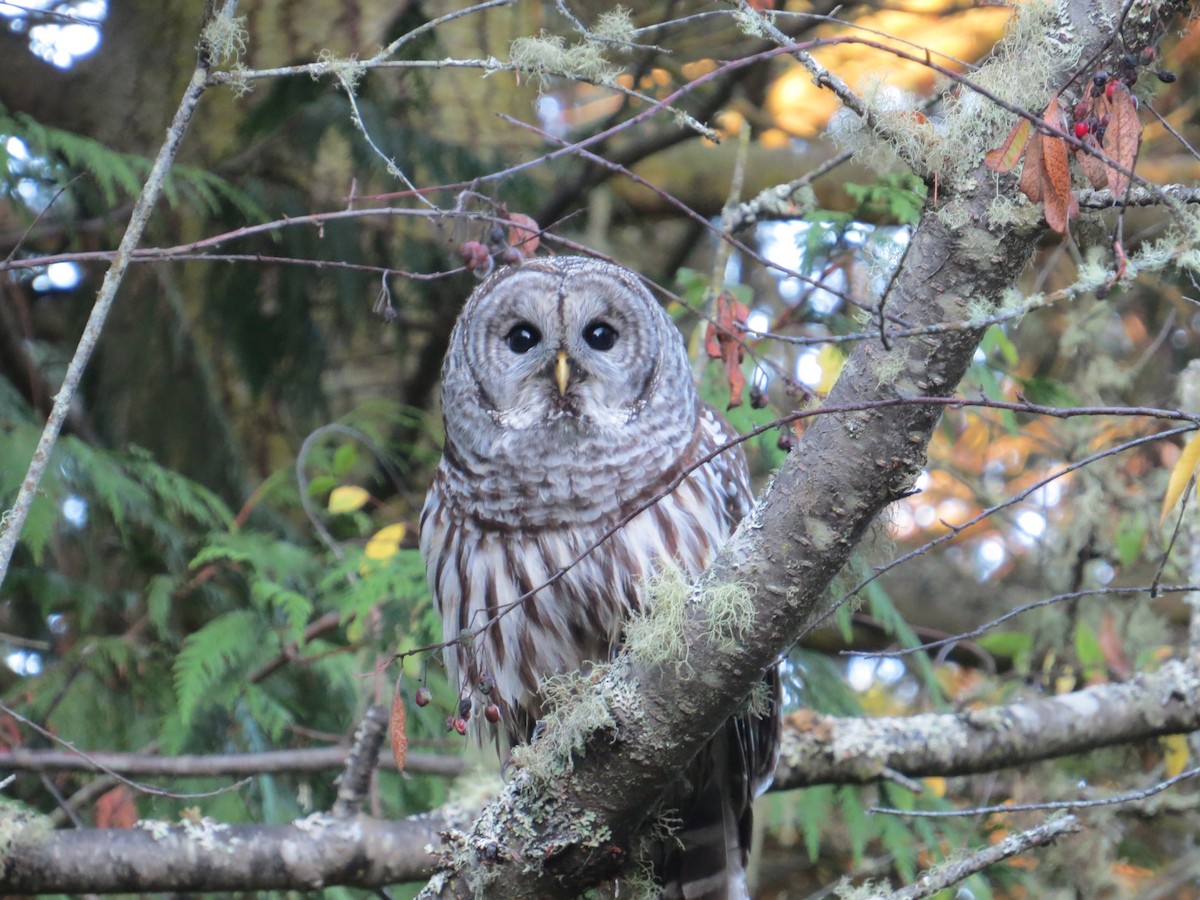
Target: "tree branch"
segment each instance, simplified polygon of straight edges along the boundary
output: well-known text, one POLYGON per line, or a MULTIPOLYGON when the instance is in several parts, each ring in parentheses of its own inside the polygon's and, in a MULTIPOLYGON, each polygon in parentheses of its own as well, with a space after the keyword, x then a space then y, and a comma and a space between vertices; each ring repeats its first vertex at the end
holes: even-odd
MULTIPOLYGON (((92 829, 48 831, 27 823, 12 846, 0 872, 0 893, 211 891, 238 884, 248 890, 309 889, 315 885, 372 887, 429 877, 437 860, 433 852, 443 831, 466 826, 474 815, 452 805, 428 814, 390 823, 359 816, 342 820, 317 816, 289 826, 177 826, 147 822, 132 830, 92 829), (329 841, 321 855, 309 855, 309 841, 329 841), (293 858, 308 860, 304 866, 282 862, 293 858), (78 871, 61 861, 80 859, 78 871), (261 872, 263 858, 272 862, 261 872)), ((830 783, 864 783, 896 776, 957 776, 1021 765, 1119 743, 1132 743, 1162 735, 1200 730, 1200 679, 1192 668, 1173 660, 1157 672, 1124 683, 1099 685, 1061 696, 962 713, 874 719, 795 715, 789 718, 773 791, 830 783)), ((113 768, 133 774, 248 774, 265 771, 302 771, 301 763, 338 754, 329 765, 343 764, 345 748, 319 750, 223 757, 159 759, 160 763, 184 763, 177 771, 151 769, 157 758, 122 754, 101 755, 113 768)), ((34 760, 73 755, 17 750, 4 761, 34 760)), ((41 771, 81 768, 78 756, 72 766, 46 765, 41 771)))

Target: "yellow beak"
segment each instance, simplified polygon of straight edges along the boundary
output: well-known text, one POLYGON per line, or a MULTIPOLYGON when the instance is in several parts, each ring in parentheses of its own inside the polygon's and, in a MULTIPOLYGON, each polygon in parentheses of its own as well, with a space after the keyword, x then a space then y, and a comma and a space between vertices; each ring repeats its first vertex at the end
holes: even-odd
POLYGON ((558 354, 555 369, 555 376, 557 385, 561 396, 565 395, 568 386, 570 371, 566 350, 560 350, 558 354))

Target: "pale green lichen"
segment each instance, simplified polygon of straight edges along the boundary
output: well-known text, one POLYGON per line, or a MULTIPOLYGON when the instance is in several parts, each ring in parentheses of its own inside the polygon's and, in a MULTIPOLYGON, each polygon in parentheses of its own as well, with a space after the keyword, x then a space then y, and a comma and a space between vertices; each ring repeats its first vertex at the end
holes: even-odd
POLYGON ((752 627, 756 612, 752 593, 743 585, 728 583, 705 588, 697 601, 703 605, 707 614, 707 624, 710 636, 724 652, 732 649, 741 635, 752 627))
POLYGON ((975 296, 967 300, 964 312, 964 322, 973 327, 980 327, 988 323, 994 318, 996 310, 991 301, 984 297, 975 296))
POLYGON ((569 45, 560 37, 543 32, 535 37, 519 37, 510 44, 509 60, 514 67, 536 81, 541 88, 545 87, 550 77, 557 76, 582 80, 599 84, 610 84, 614 82, 618 71, 607 59, 604 52, 605 45, 597 41, 585 39, 569 45))
POLYGON ((623 650, 632 661, 643 666, 662 666, 673 664, 679 669, 687 668, 687 646, 684 640, 684 624, 690 587, 681 570, 675 566, 665 566, 659 573, 646 582, 644 594, 648 599, 644 609, 631 617, 626 626, 623 650))
POLYGON ((688 667, 688 654, 684 627, 689 604, 694 604, 703 610, 709 637, 723 652, 731 649, 739 638, 753 623, 755 612, 754 598, 744 586, 730 583, 707 586, 695 594, 681 570, 674 566, 667 566, 657 575, 647 581, 645 594, 647 598, 645 610, 632 616, 626 627, 624 651, 635 664, 650 666, 675 665, 679 671, 688 667))
POLYGON ((592 35, 600 40, 621 43, 633 43, 636 37, 636 29, 629 10, 619 5, 610 10, 601 14, 592 28, 592 35))
POLYGON ((357 85, 367 68, 355 55, 345 58, 339 57, 330 50, 324 48, 318 55, 318 62, 322 68, 319 72, 314 71, 313 76, 315 80, 322 73, 331 73, 340 81, 347 92, 353 94, 357 89, 357 85))
POLYGON ((53 831, 53 824, 50 819, 19 803, 0 797, 0 862, 6 860, 15 849, 18 853, 21 845, 34 845, 53 831))
POLYGON ((574 672, 555 675, 543 681, 540 688, 547 710, 539 739, 533 743, 514 747, 512 751, 512 762, 526 771, 531 779, 542 784, 552 784, 558 779, 571 774, 574 768, 574 756, 584 752, 588 741, 597 731, 614 728, 616 721, 603 688, 604 679, 614 668, 614 662, 594 665, 587 673, 574 672))
POLYGON ((743 34, 749 37, 757 39, 771 39, 771 29, 775 27, 776 15, 774 11, 760 11, 743 6, 734 11, 734 21, 743 34))
POLYGON ((201 34, 201 45, 209 48, 213 62, 219 64, 229 61, 236 61, 246 52, 249 35, 246 25, 248 19, 244 16, 236 17, 219 16, 210 20, 204 27, 201 34))
POLYGON ((903 374, 907 366, 909 358, 909 350, 907 346, 901 346, 894 349, 874 362, 874 372, 877 388, 893 383, 903 374))

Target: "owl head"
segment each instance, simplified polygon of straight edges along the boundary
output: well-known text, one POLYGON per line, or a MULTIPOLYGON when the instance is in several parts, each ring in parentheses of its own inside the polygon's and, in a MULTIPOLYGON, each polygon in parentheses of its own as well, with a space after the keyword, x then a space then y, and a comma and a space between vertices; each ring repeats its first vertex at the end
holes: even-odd
POLYGON ((487 456, 504 451, 496 442, 537 440, 550 435, 557 446, 600 440, 621 440, 623 435, 645 429, 650 421, 660 426, 676 424, 690 433, 695 424, 696 402, 686 350, 674 324, 633 273, 615 265, 581 256, 536 259, 517 267, 501 270, 481 284, 468 300, 455 327, 443 372, 443 403, 449 440, 487 456))

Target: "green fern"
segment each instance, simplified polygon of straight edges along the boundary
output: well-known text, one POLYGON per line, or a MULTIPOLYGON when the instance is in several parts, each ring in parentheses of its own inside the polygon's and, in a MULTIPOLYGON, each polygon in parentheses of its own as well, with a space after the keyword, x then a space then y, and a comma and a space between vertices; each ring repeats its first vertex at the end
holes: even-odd
POLYGON ((242 699, 246 711, 252 720, 271 742, 279 742, 296 719, 288 708, 260 685, 251 684, 246 686, 242 699))
MULTIPOLYGON (((110 206, 139 195, 152 164, 146 157, 114 151, 98 141, 72 132, 44 125, 25 113, 11 115, 0 105, 0 135, 15 136, 24 143, 35 162, 22 167, 38 177, 64 186, 79 173, 87 173, 99 188, 106 203, 110 206)), ((223 200, 253 221, 266 221, 268 217, 264 209, 245 192, 211 172, 194 167, 177 166, 167 176, 162 190, 173 209, 185 201, 210 213, 218 212, 223 200)), ((6 150, 0 162, 0 186, 10 177, 9 155, 6 150)))
POLYGON ((261 617, 254 610, 232 610, 214 619, 188 637, 181 652, 176 657, 173 674, 178 702, 178 716, 185 729, 190 725, 195 713, 215 686, 230 678, 234 672, 262 654, 266 641, 261 617))
POLYGON ((179 473, 155 462, 146 451, 136 450, 125 464, 130 476, 146 487, 166 511, 188 518, 201 527, 226 529, 233 525, 234 515, 222 499, 209 489, 179 473))
POLYGON ((304 629, 313 610, 313 603, 303 594, 270 579, 252 578, 250 585, 251 595, 257 606, 265 610, 280 613, 286 621, 289 631, 289 639, 297 641, 301 640, 304 629))

